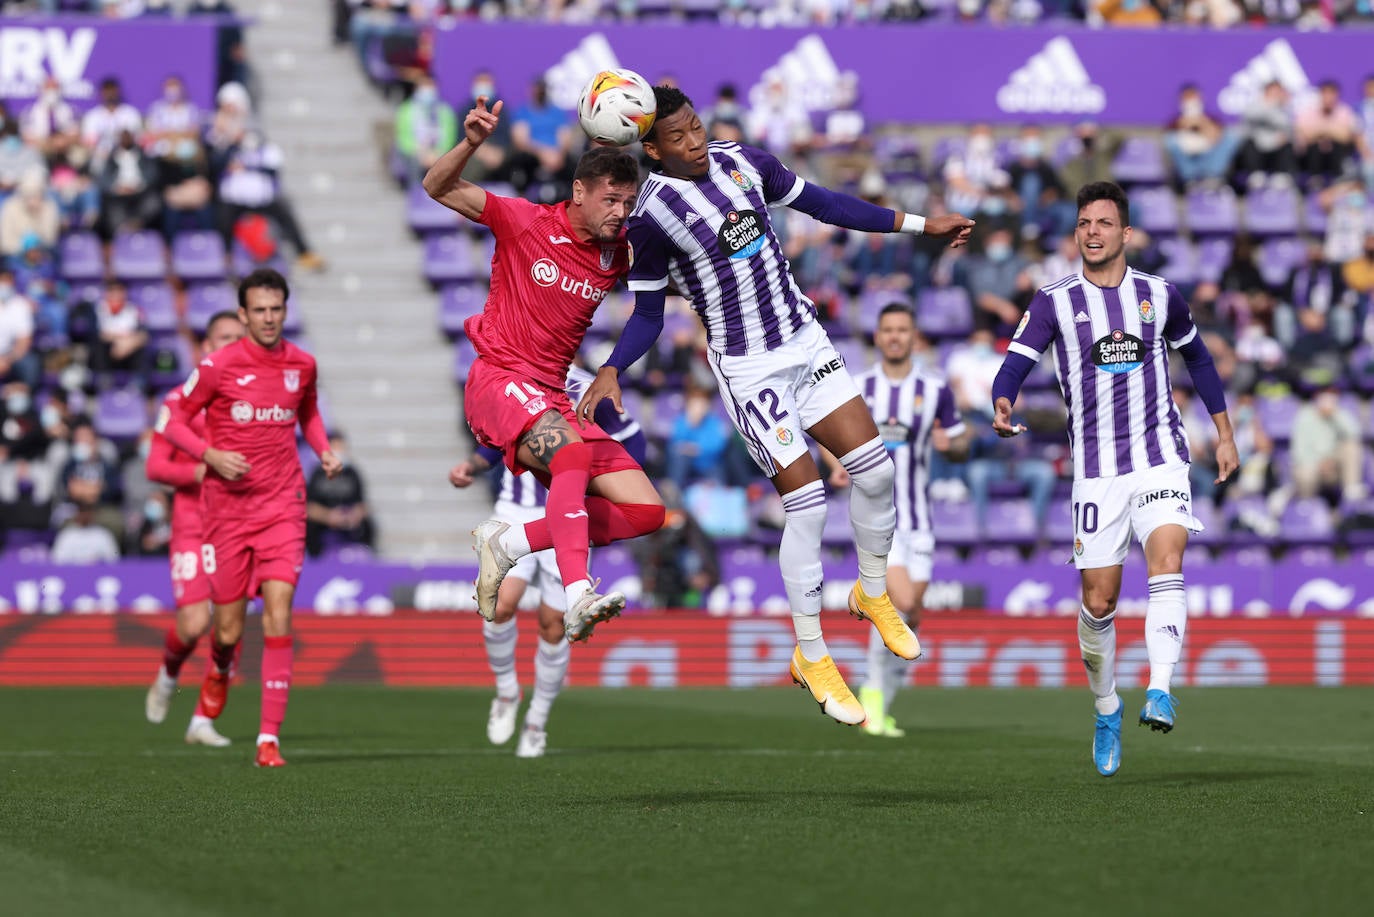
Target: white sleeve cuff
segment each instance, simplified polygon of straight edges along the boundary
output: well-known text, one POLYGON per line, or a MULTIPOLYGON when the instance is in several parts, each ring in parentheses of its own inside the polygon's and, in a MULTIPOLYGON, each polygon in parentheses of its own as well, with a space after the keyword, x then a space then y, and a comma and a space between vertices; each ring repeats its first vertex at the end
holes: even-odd
POLYGON ((944 431, 951 437, 957 437, 963 434, 967 429, 967 425, 962 421, 944 431))
POLYGON ((626 285, 631 292, 636 292, 643 291, 648 292, 666 289, 670 280, 666 276, 658 279, 643 279, 629 280, 626 285))
POLYGON ((805 187, 805 180, 798 176, 794 184, 787 194, 774 203, 784 205, 789 205, 801 194, 805 187))
POLYGON ((917 214, 905 213, 900 232, 916 235, 920 235, 924 233, 926 224, 926 217, 917 214))
POLYGON ((1015 353, 1025 357, 1037 363, 1041 360, 1042 353, 1025 345, 1013 341, 1008 346, 1007 353, 1015 353))
POLYGON ((1168 341, 1169 345, 1174 349, 1178 349, 1185 346, 1197 336, 1198 329, 1195 325, 1187 335, 1176 341, 1168 341))

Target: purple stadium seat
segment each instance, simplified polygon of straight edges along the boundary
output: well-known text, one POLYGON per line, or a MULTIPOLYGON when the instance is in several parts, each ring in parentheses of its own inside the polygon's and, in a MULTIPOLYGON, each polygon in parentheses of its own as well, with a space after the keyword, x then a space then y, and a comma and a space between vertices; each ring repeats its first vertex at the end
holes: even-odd
POLYGON ((283 332, 288 338, 297 339, 302 335, 304 330, 303 319, 303 312, 298 302, 293 299, 288 306, 283 324, 283 332))
POLYGON ((961 135, 947 135, 937 138, 933 146, 930 160, 935 170, 942 170, 946 161, 952 156, 963 153, 967 144, 966 138, 961 135))
POLYGON ((832 341, 833 345, 851 371, 856 374, 866 369, 869 362, 866 350, 862 341, 857 339, 848 338, 832 341))
POLYGON ((1201 279, 1199 265, 1198 248, 1187 239, 1179 237, 1161 239, 1159 245, 1166 261, 1161 273, 1179 286, 1189 286, 1196 283, 1201 279))
POLYGON ((1177 233, 1179 229, 1178 202, 1173 192, 1169 187, 1161 185, 1134 189, 1131 194, 1132 224, 1156 235, 1171 235, 1177 233))
POLYGON ((1292 500, 1285 509, 1280 521, 1279 537, 1285 542, 1291 544, 1329 544, 1335 540, 1335 529, 1330 508, 1321 498, 1307 498, 1292 500))
POLYGON ((59 244, 59 260, 62 277, 72 283, 87 281, 99 281, 105 277, 105 266, 100 241, 94 233, 78 232, 63 236, 59 244))
POLYGON ((1314 235, 1324 234, 1327 224, 1328 214, 1320 204, 1320 191, 1313 191, 1306 196, 1303 207, 1303 221, 1307 232, 1314 235))
POLYGON ((988 565, 996 567, 1019 564, 1022 560, 1021 551, 1018 547, 1007 545, 990 545, 988 546, 977 546, 971 549, 967 561, 970 566, 977 566, 988 565))
POLYGON ((1203 531, 1193 534, 1190 539, 1191 542, 1203 547, 1214 547, 1224 544, 1226 540, 1225 523, 1220 513, 1218 513, 1210 500, 1193 500, 1192 514, 1204 527, 1203 531))
POLYGON ((1256 188, 1246 195, 1246 228, 1252 235, 1294 235, 1300 231, 1299 219, 1300 199, 1297 192, 1291 188, 1256 188))
POLYGON ((1186 195, 1184 205, 1187 225, 1194 235, 1224 234, 1235 234, 1239 227, 1239 209, 1235 194, 1228 186, 1217 189, 1195 189, 1186 195))
POLYGON ((124 281, 165 279, 168 270, 166 245, 160 233, 149 230, 117 234, 112 241, 110 264, 112 273, 124 281))
MULTIPOLYGON (((1365 528, 1349 527, 1344 534, 1344 541, 1353 551, 1374 548, 1374 528, 1365 528)), ((1343 516, 1348 519, 1357 515, 1374 517, 1374 499, 1368 499, 1355 503, 1348 503, 1341 507, 1343 516)), ((1350 558, 1352 563, 1360 562, 1368 569, 1374 561, 1374 556, 1362 559, 1355 557, 1350 558)))
POLYGON ((463 332, 463 323, 467 318, 480 312, 485 302, 486 290, 482 285, 469 283, 461 284, 446 284, 441 291, 440 300, 440 327, 451 340, 463 332))
POLYGON ((647 411, 638 419, 647 437, 665 440, 671 433, 674 422, 682 414, 685 401, 685 393, 678 391, 660 392, 652 401, 652 410, 647 411))
POLYGON ((1218 280, 1231 260, 1234 246, 1233 238, 1222 236, 1202 239, 1198 245, 1198 270, 1200 279, 1214 282, 1218 280))
POLYGON ((241 277, 246 275, 259 268, 269 268, 289 277, 290 267, 284 256, 279 251, 264 261, 259 261, 253 258, 240 242, 234 241, 231 253, 231 269, 234 276, 241 277))
POLYGON ((1039 540, 1040 532, 1030 502, 1024 499, 991 500, 987 510, 987 525, 982 537, 985 543, 1003 545, 1030 545, 1039 540))
POLYGON ((1317 545, 1301 545, 1287 555, 1286 560, 1304 567, 1318 567, 1330 565, 1336 561, 1336 551, 1331 545, 1317 545))
MULTIPOLYGON (((1265 498, 1261 496, 1249 496, 1233 499, 1225 505, 1223 514, 1228 535, 1227 541, 1233 546, 1272 545, 1276 542, 1275 537, 1262 531, 1258 532, 1254 530, 1256 524, 1267 524, 1271 519, 1267 510, 1265 498)), ((1271 523, 1276 529, 1278 523, 1271 523)))
POLYGON ((458 229, 465 220, 456 212, 439 203, 430 197, 421 184, 415 183, 407 190, 406 205, 407 222, 411 230, 420 236, 433 232, 448 232, 458 229))
POLYGON ((179 317, 176 312, 174 297, 170 288, 163 282, 129 284, 128 299, 140 309, 148 330, 154 333, 173 331, 179 326, 179 317))
POLYGON ((917 326, 930 338, 965 337, 973 330, 973 310, 967 292, 963 287, 924 288, 918 296, 916 307, 917 326))
POLYGON ((933 529, 944 543, 957 547, 968 547, 981 543, 983 539, 978 529, 974 507, 970 501, 932 501, 930 505, 933 529))
POLYGON ((471 238, 456 232, 429 234, 424 241, 424 275, 431 284, 471 281, 479 277, 480 265, 471 238))
POLYGON ((1054 545, 1071 545, 1075 537, 1075 530, 1071 502, 1062 500, 1053 500, 1050 505, 1047 514, 1045 533, 1048 540, 1054 545))
POLYGON ((1229 548, 1220 556, 1225 562, 1247 567, 1266 567, 1272 565, 1273 558, 1268 548, 1260 545, 1245 546, 1229 548))
POLYGON ((150 373, 150 381, 154 387, 161 389, 173 387, 183 382, 194 362, 189 344, 183 336, 174 331, 154 335, 151 339, 151 347, 157 352, 170 354, 175 357, 175 364, 161 369, 154 368, 150 373))
POLYGON ((469 372, 477 356, 475 348, 469 339, 464 336, 460 336, 455 343, 454 362, 454 379, 457 384, 465 384, 469 372))
POLYGON ((849 490, 835 491, 829 495, 826 520, 822 533, 822 542, 826 545, 843 545, 852 544, 854 540, 854 533, 849 516, 849 490))
POLYGON ((1284 285, 1295 268, 1304 262, 1306 255, 1306 245, 1300 238, 1289 236, 1275 236, 1264 241, 1261 245, 1257 265, 1265 282, 1278 288, 1284 285))
POLYGON ((1349 357, 1347 365, 1351 383, 1357 391, 1366 396, 1374 394, 1374 344, 1364 344, 1353 350, 1349 357))
POLYGON ((1069 135, 1062 138, 1056 145, 1051 155, 1051 162, 1056 168, 1060 168, 1071 159, 1079 155, 1082 151, 1082 143, 1077 136, 1069 135))
POLYGON ((147 405, 142 393, 134 389, 113 389, 101 393, 97 396, 96 407, 93 422, 97 433, 113 440, 126 442, 136 439, 148 425, 147 405))
POLYGON ((1256 405, 1259 419, 1266 433, 1277 442, 1285 443, 1291 439, 1294 421, 1300 405, 1295 397, 1263 397, 1257 400, 1256 405))
POLYGON ((186 281, 209 280, 221 280, 226 276, 227 256, 223 238, 218 232, 206 230, 178 233, 172 242, 172 273, 186 281))
POLYGON ((235 288, 223 283, 192 284, 187 290, 187 308, 186 321, 189 328, 197 334, 204 332, 209 319, 217 312, 237 309, 237 298, 235 288))
POLYGON ((1168 181, 1169 173, 1161 145, 1155 137, 1136 136, 1127 138, 1122 144, 1112 164, 1112 174, 1118 182, 1129 185, 1142 184, 1162 184, 1168 181))

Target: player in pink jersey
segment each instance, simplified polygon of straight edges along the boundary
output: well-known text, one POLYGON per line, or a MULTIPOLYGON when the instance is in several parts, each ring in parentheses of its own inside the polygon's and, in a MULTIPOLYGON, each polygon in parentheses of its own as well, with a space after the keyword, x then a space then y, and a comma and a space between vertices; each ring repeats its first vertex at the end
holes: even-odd
POLYGON ((206 358, 189 378, 160 430, 174 445, 208 465, 202 488, 206 524, 203 560, 210 582, 215 621, 211 644, 212 665, 201 688, 201 700, 207 716, 217 718, 225 703, 230 663, 242 634, 248 598, 260 591, 263 599, 262 707, 256 761, 259 767, 285 765, 278 734, 287 708, 293 658, 290 618, 295 588, 305 555, 305 484, 297 452, 295 435, 297 422, 330 478, 341 470, 342 462, 329 450, 327 434, 317 408, 315 358, 282 337, 289 289, 283 276, 265 268, 243 277, 238 288, 239 314, 247 328, 247 337, 206 358), (190 428, 191 421, 204 410, 210 446, 190 428))
MULTIPOLYGON (((148 480, 174 488, 169 556, 174 597, 177 609, 175 622, 165 635, 163 663, 145 698, 145 714, 150 723, 164 722, 182 665, 208 630, 211 622, 210 587, 202 557, 204 543, 201 484, 208 466, 176 448, 161 433, 153 434, 146 466, 148 480)), ((243 323, 235 311, 223 311, 210 318, 201 345, 202 356, 208 356, 241 339, 245 334, 243 323)), ((222 747, 231 744, 229 739, 219 734, 199 702, 185 736, 186 743, 222 747)), ((159 414, 169 417, 172 404, 183 398, 180 388, 168 393, 159 414)), ((205 436, 204 415, 196 415, 189 424, 196 436, 205 436)))
POLYGON ((566 594, 565 630, 571 642, 587 639, 595 625, 618 614, 625 604, 624 594, 597 595, 588 572, 589 543, 601 545, 655 531, 665 519, 662 501, 641 468, 619 444, 594 423, 577 421, 564 389, 568 370, 598 305, 628 270, 630 254, 623 227, 636 198, 639 176, 637 162, 624 150, 597 147, 582 157, 574 177, 572 199, 552 206, 490 194, 461 176, 470 156, 497 128, 502 102, 488 110, 483 96, 464 121, 464 137, 427 172, 423 186, 434 200, 491 229, 496 239, 489 296, 482 313, 467 320, 465 330, 479 354, 464 386, 464 409, 470 426, 480 443, 500 451, 513 473, 531 470, 549 488, 546 516, 519 527, 491 518, 474 531, 479 562, 477 606, 485 619, 493 621, 500 582, 521 556, 553 547, 566 594))

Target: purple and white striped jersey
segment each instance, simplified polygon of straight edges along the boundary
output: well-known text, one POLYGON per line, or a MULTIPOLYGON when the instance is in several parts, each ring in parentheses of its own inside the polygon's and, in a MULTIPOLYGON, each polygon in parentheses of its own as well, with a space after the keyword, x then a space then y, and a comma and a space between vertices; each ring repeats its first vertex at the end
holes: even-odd
POLYGON ((802 192, 806 183, 765 151, 729 142, 708 143, 709 172, 695 181, 653 173, 646 179, 627 225, 634 258, 627 278, 630 291, 664 290, 669 283, 690 300, 706 328, 711 349, 723 355, 755 354, 775 350, 816 317, 815 305, 798 289, 769 216, 768 205, 788 205, 802 192))
POLYGON ((927 493, 932 449, 931 435, 936 419, 949 435, 958 436, 965 430, 964 422, 946 380, 915 367, 901 380, 892 380, 878 366, 856 377, 856 382, 876 422, 879 433, 896 467, 895 492, 898 530, 931 532, 931 523, 927 493))
MULTIPOLYGON (((503 507, 541 508, 546 506, 548 491, 532 473, 516 475, 504 467, 497 503, 496 516, 500 518, 503 507)), ((627 414, 618 414, 607 400, 603 406, 611 409, 597 412, 596 422, 615 440, 622 443, 639 433, 641 429, 638 423, 627 414)), ((571 403, 576 404, 595 376, 578 366, 574 365, 569 368, 566 383, 566 390, 571 403)))
POLYGON ((1053 345, 1058 378, 1069 412, 1069 433, 1076 479, 1110 477, 1169 463, 1189 461, 1188 440, 1172 395, 1166 346, 1176 349, 1192 341, 1198 333, 1187 304, 1176 288, 1164 279, 1128 268, 1119 288, 1100 288, 1076 273, 1038 290, 1007 350, 1036 361, 1053 345))

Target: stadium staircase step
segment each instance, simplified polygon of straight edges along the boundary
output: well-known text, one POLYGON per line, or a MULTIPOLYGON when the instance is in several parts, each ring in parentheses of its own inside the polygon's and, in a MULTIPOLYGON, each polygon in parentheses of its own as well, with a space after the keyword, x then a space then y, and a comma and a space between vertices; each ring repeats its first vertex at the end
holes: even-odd
POLYGON ((333 46, 330 36, 330 4, 316 0, 244 0, 237 8, 256 22, 247 35, 249 58, 257 73, 259 113, 267 133, 285 152, 284 184, 311 245, 330 263, 324 274, 294 273, 292 302, 302 310, 307 344, 318 357, 328 421, 347 432, 354 458, 365 477, 381 535, 378 548, 383 556, 396 560, 453 559, 470 556, 468 531, 490 511, 485 487, 455 492, 446 482, 448 468, 467 454, 458 396, 452 381, 453 351, 437 330, 437 298, 421 277, 422 251, 405 224, 403 197, 387 175, 375 138, 391 121, 393 109, 369 87, 350 46, 333 46))

